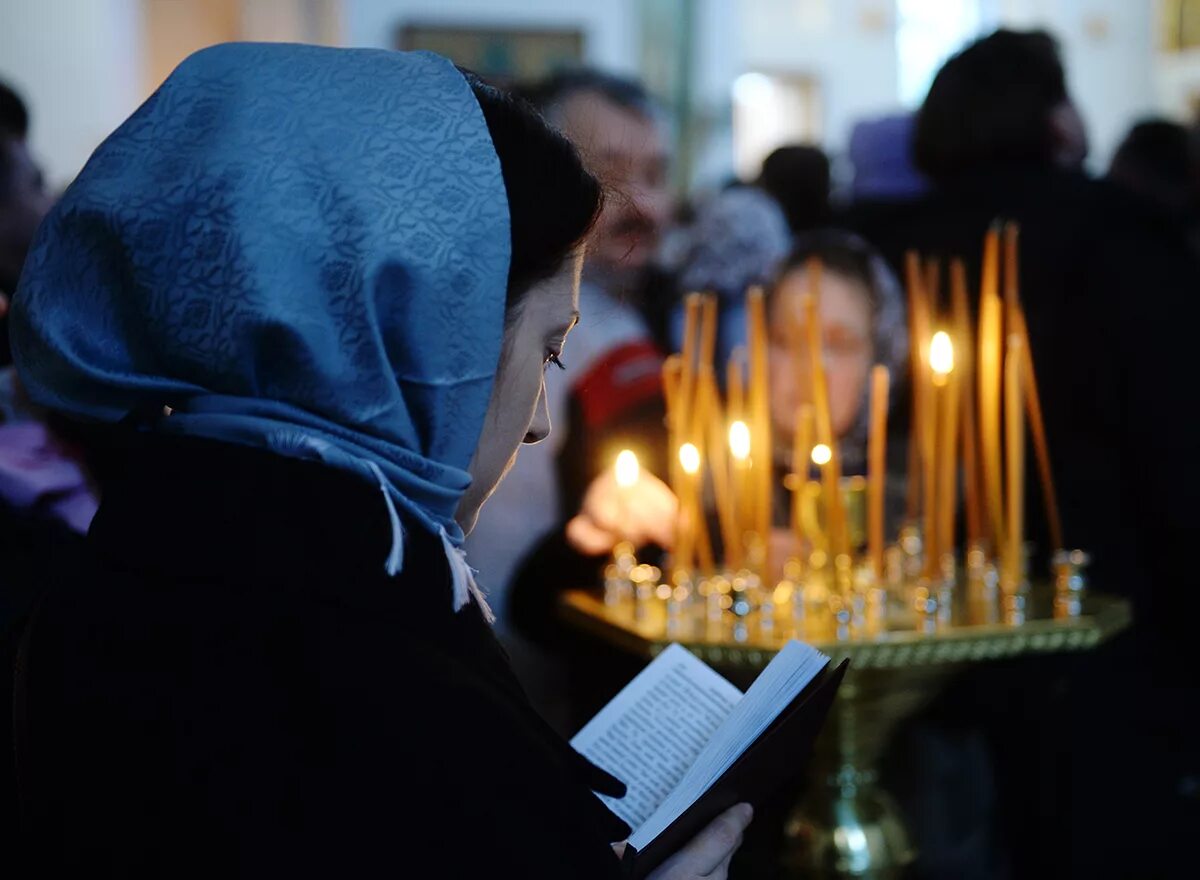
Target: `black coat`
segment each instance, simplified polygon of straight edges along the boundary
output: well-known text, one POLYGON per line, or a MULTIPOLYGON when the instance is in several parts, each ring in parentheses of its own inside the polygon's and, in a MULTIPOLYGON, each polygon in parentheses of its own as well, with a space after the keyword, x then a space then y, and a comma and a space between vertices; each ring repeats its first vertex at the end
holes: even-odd
POLYGON ((619 877, 619 864, 607 844, 628 832, 588 789, 621 787, 577 755, 531 708, 500 647, 475 605, 453 614, 448 569, 439 539, 411 525, 402 575, 389 579, 383 570, 391 533, 379 488, 323 465, 214 442, 130 437, 128 458, 111 469, 83 559, 53 580, 33 621, 18 682, 18 742, 25 839, 40 874, 80 868, 90 876, 272 876, 619 877))

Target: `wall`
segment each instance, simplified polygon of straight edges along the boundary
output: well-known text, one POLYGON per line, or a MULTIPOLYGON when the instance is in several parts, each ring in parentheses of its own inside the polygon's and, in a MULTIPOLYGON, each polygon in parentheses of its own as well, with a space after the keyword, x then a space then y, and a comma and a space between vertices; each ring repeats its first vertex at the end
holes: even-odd
POLYGON ((51 187, 61 187, 70 181, 100 141, 136 108, 142 97, 141 9, 137 0, 40 0, 36 2, 5 2, 0 10, 0 77, 22 93, 30 108, 32 118, 31 149, 42 164, 51 187))
POLYGON ((861 117, 895 110, 899 105, 893 3, 882 0, 745 0, 738 5, 741 11, 740 55, 744 70, 811 75, 821 86, 821 138, 830 151, 844 150, 853 123, 861 117))

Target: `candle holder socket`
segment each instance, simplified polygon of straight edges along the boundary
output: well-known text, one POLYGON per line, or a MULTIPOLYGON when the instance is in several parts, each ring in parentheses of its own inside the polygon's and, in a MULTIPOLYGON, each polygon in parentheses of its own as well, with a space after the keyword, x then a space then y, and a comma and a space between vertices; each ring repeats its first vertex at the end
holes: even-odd
POLYGON ((1083 594, 1086 589, 1086 580, 1082 570, 1090 563, 1090 555, 1082 550, 1076 549, 1071 551, 1057 550, 1052 559, 1052 567, 1055 573, 1055 590, 1054 613, 1056 618, 1078 617, 1081 612, 1083 594))

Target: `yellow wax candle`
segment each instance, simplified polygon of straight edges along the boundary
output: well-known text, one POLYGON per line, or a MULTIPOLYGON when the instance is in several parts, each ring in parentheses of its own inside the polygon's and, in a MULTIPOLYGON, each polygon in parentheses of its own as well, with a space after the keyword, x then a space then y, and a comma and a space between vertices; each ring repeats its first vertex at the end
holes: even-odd
POLYGON ((744 546, 746 532, 749 528, 749 506, 750 496, 749 471, 749 459, 751 452, 751 439, 749 427, 744 420, 735 420, 730 423, 729 436, 729 445, 732 462, 732 486, 735 538, 733 549, 736 562, 730 563, 736 568, 744 564, 745 551, 744 546))
MULTIPOLYGON (((664 359, 662 370, 663 389, 666 414, 666 424, 668 439, 668 449, 677 449, 680 442, 678 428, 679 419, 678 414, 680 403, 679 398, 682 373, 682 357, 678 354, 673 354, 664 359)), ((680 490, 677 461, 674 456, 668 454, 668 483, 678 498, 680 490)))
MULTIPOLYGON (((697 378, 704 369, 713 370, 715 346, 718 325, 717 300, 714 295, 707 294, 700 297, 700 316, 698 334, 698 355, 697 378)), ((705 433, 703 428, 704 416, 697 409, 691 414, 691 421, 688 428, 689 434, 698 443, 705 433)), ((696 398, 698 399, 699 393, 697 384, 696 398)))
POLYGON ((1022 372, 1027 412, 1047 517, 1048 530, 1054 550, 1065 549, 1060 516, 1048 448, 1048 444, 1032 355, 1023 309, 1017 308, 1017 329, 1023 345, 1024 361, 1022 372))
POLYGON ((692 417, 694 402, 697 353, 700 329, 699 324, 702 307, 702 296, 696 292, 686 295, 684 302, 685 306, 684 333, 682 343, 682 366, 676 427, 682 441, 686 441, 693 426, 692 417))
POLYGON ((1005 571, 1010 590, 1019 587, 1021 578, 1024 504, 1024 415, 1022 371, 1024 362, 1023 343, 1018 334, 1009 335, 1005 369, 1005 409, 1007 468, 1007 502, 1005 571))
POLYGON ((767 342, 764 293, 760 287, 754 287, 749 291, 747 300, 750 350, 750 380, 749 399, 752 452, 751 464, 754 483, 755 501, 753 512, 752 526, 765 547, 768 543, 771 521, 770 509, 773 463, 770 425, 767 368, 767 342))
POLYGON ((706 398, 705 444, 713 486, 713 493, 726 564, 733 568, 733 558, 737 553, 736 525, 725 433, 725 415, 722 410, 716 386, 715 377, 711 369, 701 371, 701 392, 706 398))
POLYGON ((1017 316, 1020 308, 1019 303, 1018 241, 1019 227, 1015 222, 1009 221, 1003 225, 1003 283, 1006 328, 1009 334, 1016 332, 1017 316))
POLYGON ((1004 517, 1002 495, 1001 427, 1002 319, 1002 305, 998 293, 999 251, 998 235, 994 227, 986 234, 983 260, 979 322, 979 401, 980 464, 983 476, 985 530, 989 537, 992 551, 999 556, 1003 548, 1004 517))
POLYGON ((938 484, 936 495, 938 511, 937 518, 937 545, 938 559, 934 561, 940 572, 940 558, 954 550, 954 529, 957 494, 957 464, 958 391, 960 385, 956 372, 956 363, 951 337, 943 332, 938 335, 937 346, 943 350, 936 357, 934 382, 939 395, 937 452, 938 484))
POLYGON ((926 462, 923 474, 924 523, 923 528, 924 573, 926 577, 935 578, 940 570, 941 540, 942 535, 938 486, 942 455, 947 451, 942 448, 940 427, 948 413, 948 397, 949 375, 953 367, 953 347, 949 336, 943 330, 932 335, 928 348, 929 356, 930 395, 927 416, 934 426, 933 441, 928 456, 923 456, 926 462))
POLYGON ((700 452, 694 444, 685 441, 678 449, 678 457, 682 474, 682 493, 679 499, 680 508, 683 513, 681 520, 682 529, 676 539, 675 567, 677 571, 691 572, 694 568, 694 552, 697 523, 697 477, 700 465, 700 452))
POLYGON ((874 575, 881 580, 884 575, 884 521, 886 462, 886 445, 890 376, 887 366, 875 365, 871 372, 870 413, 868 452, 868 549, 874 575))
POLYGON ((961 260, 955 260, 951 267, 952 290, 952 306, 955 334, 962 354, 955 360, 961 419, 960 430, 966 521, 966 537, 968 547, 978 544, 982 537, 981 497, 978 462, 978 436, 976 428, 975 388, 973 370, 973 355, 975 350, 972 342, 965 267, 961 260))
POLYGON ((793 530, 798 543, 802 543, 805 537, 803 525, 803 508, 802 501, 810 467, 810 457, 813 444, 813 408, 811 404, 800 404, 797 409, 793 440, 792 467, 794 480, 791 517, 793 530))
POLYGON ((906 510, 906 516, 911 521, 915 521, 921 509, 922 501, 921 495, 925 488, 925 473, 932 450, 930 425, 933 418, 931 407, 932 390, 929 386, 928 371, 928 343, 931 331, 929 306, 919 256, 915 251, 906 253, 906 276, 909 310, 910 351, 912 386, 912 411, 910 420, 909 463, 906 510))
POLYGON ((733 549, 733 555, 737 560, 737 567, 741 567, 744 554, 742 545, 748 528, 747 471, 749 464, 750 440, 745 403, 745 383, 743 365, 745 350, 740 348, 735 350, 727 365, 727 390, 728 400, 727 413, 731 459, 731 491, 736 545, 733 549), (744 453, 739 457, 740 446, 735 443, 735 433, 738 441, 744 440, 744 453))
POLYGON ((817 443, 825 445, 830 451, 830 462, 821 469, 822 481, 822 493, 827 512, 827 521, 831 550, 835 556, 848 553, 848 545, 840 487, 841 468, 837 439, 833 434, 827 380, 824 367, 822 326, 819 315, 819 303, 816 295, 811 292, 806 295, 802 304, 808 341, 811 371, 813 407, 815 416, 815 434, 817 443))

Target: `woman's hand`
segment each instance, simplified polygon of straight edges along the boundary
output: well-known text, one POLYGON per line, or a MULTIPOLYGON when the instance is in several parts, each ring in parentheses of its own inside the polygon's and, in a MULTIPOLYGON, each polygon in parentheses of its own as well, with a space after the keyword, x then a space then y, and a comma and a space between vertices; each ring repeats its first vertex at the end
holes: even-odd
POLYGON ((668 549, 673 544, 678 502, 671 490, 653 474, 643 471, 634 485, 623 488, 617 484, 613 470, 609 468, 594 479, 586 491, 581 510, 567 523, 566 536, 571 546, 584 554, 596 556, 611 552, 618 543, 627 541, 637 547, 653 543, 668 549))
POLYGON ((719 816, 685 846, 650 874, 648 880, 726 880, 730 861, 742 842, 743 833, 753 817, 751 804, 741 802, 719 816))

